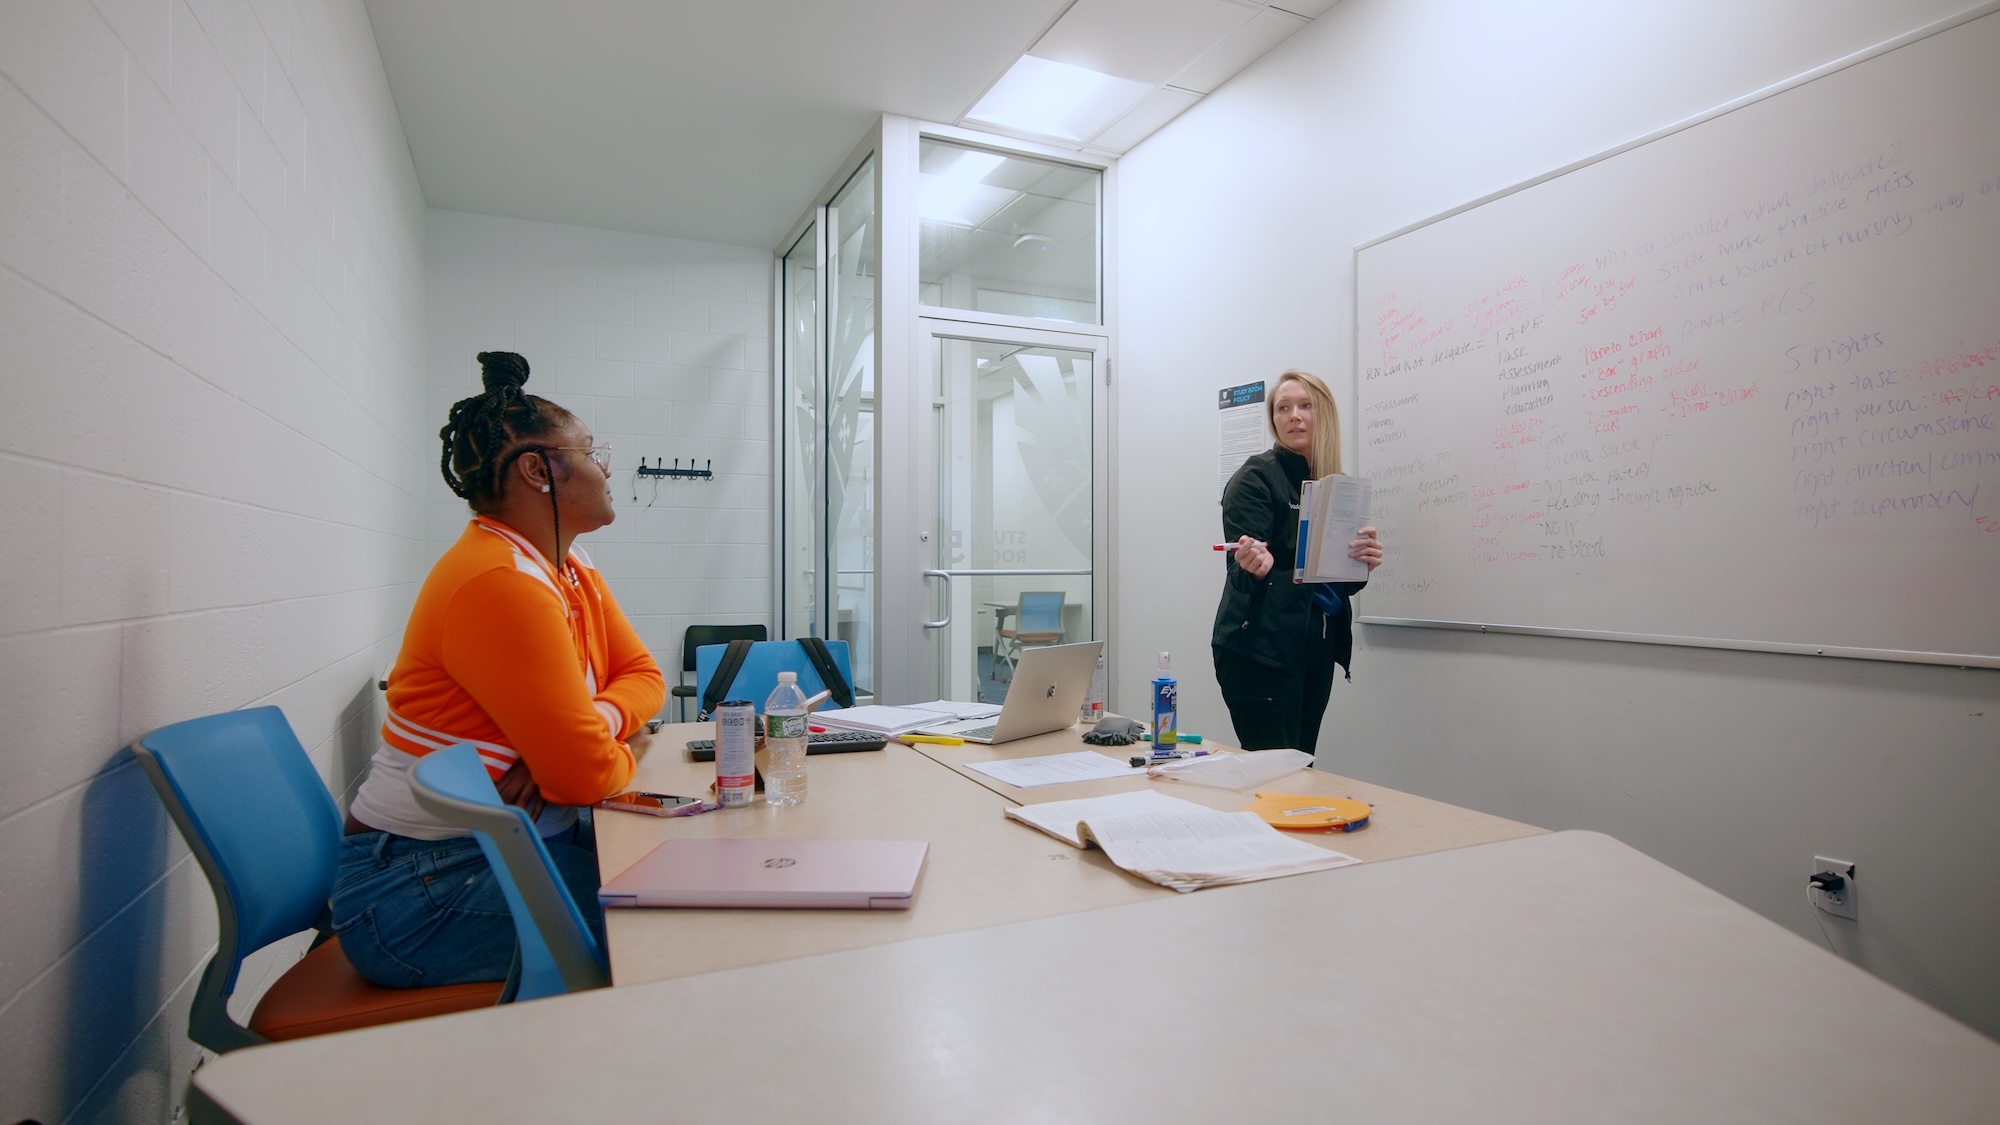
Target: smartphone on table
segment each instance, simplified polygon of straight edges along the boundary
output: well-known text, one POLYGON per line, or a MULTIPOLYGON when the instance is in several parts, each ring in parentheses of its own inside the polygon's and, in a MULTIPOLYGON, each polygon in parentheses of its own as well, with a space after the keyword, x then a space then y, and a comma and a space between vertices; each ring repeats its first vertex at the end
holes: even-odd
POLYGON ((695 815, 718 807, 702 798, 641 791, 628 791, 607 798, 597 803, 597 807, 667 817, 695 815))

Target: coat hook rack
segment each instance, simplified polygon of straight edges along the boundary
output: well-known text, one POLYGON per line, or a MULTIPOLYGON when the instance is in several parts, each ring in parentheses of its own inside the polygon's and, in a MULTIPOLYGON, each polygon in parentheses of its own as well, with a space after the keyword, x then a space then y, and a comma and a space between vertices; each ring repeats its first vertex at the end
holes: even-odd
POLYGON ((648 466, 643 456, 636 474, 641 478, 687 479, 713 481, 712 459, 707 460, 705 467, 696 468, 694 461, 691 457, 686 468, 681 468, 681 459, 675 457, 673 467, 665 467, 665 458, 658 458, 655 465, 648 466))
POLYGON ((639 498, 638 483, 643 479, 650 479, 653 483, 653 493, 646 504, 649 508, 657 499, 660 480, 683 480, 714 481, 712 459, 707 459, 702 467, 696 468, 694 459, 689 458, 685 469, 681 464, 681 459, 675 458, 672 467, 667 467, 665 457, 655 458, 652 465, 647 464, 646 458, 642 457, 633 477, 633 501, 637 502, 639 498))

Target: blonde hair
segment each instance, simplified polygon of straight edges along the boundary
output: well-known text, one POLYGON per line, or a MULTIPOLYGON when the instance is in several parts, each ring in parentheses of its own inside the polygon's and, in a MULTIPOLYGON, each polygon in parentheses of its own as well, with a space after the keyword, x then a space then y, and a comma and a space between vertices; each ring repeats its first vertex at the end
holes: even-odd
POLYGON ((1279 376, 1267 398, 1267 419, 1274 436, 1277 432, 1275 413, 1276 397, 1287 381, 1296 381, 1305 389, 1314 412, 1314 422, 1309 457, 1309 473, 1314 479, 1342 472, 1339 415, 1329 388, 1316 376, 1298 369, 1288 369, 1279 376))

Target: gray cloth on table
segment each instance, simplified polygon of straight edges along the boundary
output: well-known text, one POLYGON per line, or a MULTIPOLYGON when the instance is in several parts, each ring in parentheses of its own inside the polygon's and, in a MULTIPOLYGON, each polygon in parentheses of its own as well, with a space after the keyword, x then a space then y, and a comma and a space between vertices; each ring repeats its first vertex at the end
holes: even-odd
POLYGON ((1092 730, 1082 735, 1083 742, 1095 745, 1128 745, 1142 740, 1144 727, 1134 720, 1117 717, 1107 717, 1097 723, 1092 730))

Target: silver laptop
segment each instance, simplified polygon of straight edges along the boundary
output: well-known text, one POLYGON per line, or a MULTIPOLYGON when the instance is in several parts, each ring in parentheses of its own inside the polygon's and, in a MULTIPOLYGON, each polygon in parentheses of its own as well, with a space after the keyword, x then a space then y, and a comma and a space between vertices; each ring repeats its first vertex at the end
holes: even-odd
POLYGON ((965 720, 923 729, 921 733, 956 737, 975 743, 998 744, 1066 728, 1075 724, 1105 642, 1100 640, 1022 649, 1018 656, 1009 690, 997 720, 965 720))
POLYGON ((700 907, 832 909, 908 909, 929 848, 923 841, 732 839, 669 839, 602 887, 598 896, 603 907, 700 907))

